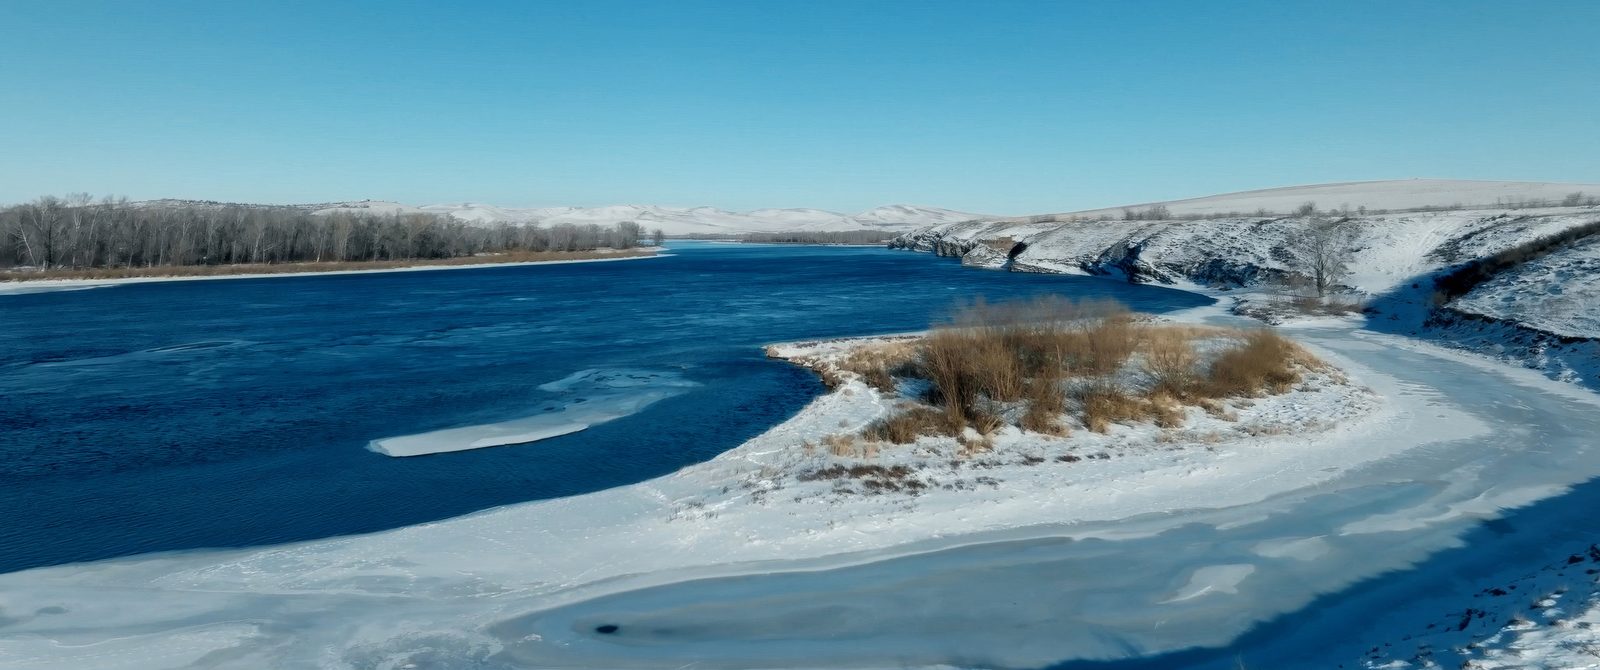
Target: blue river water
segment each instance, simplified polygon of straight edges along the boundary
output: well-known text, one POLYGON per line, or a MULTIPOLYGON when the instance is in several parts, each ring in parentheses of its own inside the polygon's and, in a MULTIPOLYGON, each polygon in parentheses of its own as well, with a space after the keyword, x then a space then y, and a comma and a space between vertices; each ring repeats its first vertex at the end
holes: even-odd
POLYGON ((565 496, 641 481, 710 458, 793 414, 822 389, 809 372, 764 358, 761 345, 778 341, 923 329, 959 301, 979 296, 1001 301, 1045 293, 1115 298, 1143 311, 1159 312, 1202 305, 1209 299, 1168 289, 1088 278, 974 271, 916 254, 883 249, 679 243, 670 257, 624 262, 317 276, 127 284, 89 290, 0 295, 0 572, 157 551, 270 544, 406 526, 515 502, 565 496), (373 440, 521 420, 583 405, 585 379, 672 379, 672 391, 616 420, 539 442, 397 459, 368 449, 373 440))

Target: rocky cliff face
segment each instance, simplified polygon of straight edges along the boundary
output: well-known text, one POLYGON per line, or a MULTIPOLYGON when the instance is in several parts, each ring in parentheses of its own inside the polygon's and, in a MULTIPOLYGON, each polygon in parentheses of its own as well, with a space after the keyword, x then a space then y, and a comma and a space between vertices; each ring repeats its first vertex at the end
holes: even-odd
POLYGON ((993 246, 979 243, 973 246, 960 255, 961 263, 965 266, 987 269, 1006 269, 1011 260, 1008 253, 999 250, 993 246))
MULTIPOLYGON (((1309 273, 1307 255, 1292 240, 1310 224, 1314 217, 1256 217, 1163 221, 1081 220, 1053 221, 1044 216, 1031 218, 953 223, 929 227, 893 239, 888 246, 960 258, 968 265, 1017 271, 1096 275, 1160 284, 1193 284, 1221 288, 1251 287, 1309 273)), ((1424 212, 1341 217, 1355 234, 1346 289, 1372 297, 1427 278, 1444 269, 1560 231, 1600 219, 1600 207, 1424 212)))
POLYGON ((1101 221, 1059 223, 1032 221, 998 222, 972 222, 931 227, 898 237, 889 246, 961 258, 965 265, 1028 272, 1103 275, 1132 281, 1168 284, 1193 283, 1215 286, 1244 286, 1286 274, 1283 265, 1293 259, 1291 253, 1272 244, 1298 224, 1291 219, 1227 219, 1223 220, 1147 222, 1101 221))

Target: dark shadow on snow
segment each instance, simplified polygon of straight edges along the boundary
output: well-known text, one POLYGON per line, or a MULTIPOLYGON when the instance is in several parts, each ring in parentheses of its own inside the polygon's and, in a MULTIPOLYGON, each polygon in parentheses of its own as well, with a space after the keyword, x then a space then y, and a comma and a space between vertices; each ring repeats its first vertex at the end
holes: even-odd
MULTIPOLYGON (((1359 582, 1341 591, 1319 597, 1304 608, 1260 624, 1224 648, 1188 650, 1120 661, 1073 661, 1047 667, 1053 670, 1168 670, 1179 668, 1235 670, 1239 668, 1281 670, 1361 667, 1362 655, 1387 640, 1428 633, 1427 624, 1459 618, 1462 611, 1441 603, 1437 611, 1421 610, 1415 617, 1415 630, 1371 630, 1374 617, 1407 607, 1415 601, 1444 596, 1451 602, 1480 604, 1469 595, 1502 584, 1492 581, 1506 565, 1526 565, 1530 571, 1584 551, 1594 539, 1600 538, 1600 518, 1590 512, 1600 506, 1600 479, 1591 479, 1568 492, 1507 513, 1502 517, 1479 523, 1461 537, 1462 546, 1437 552, 1409 569, 1393 571, 1359 582)), ((1504 611, 1522 610, 1546 594, 1531 591, 1504 596, 1523 600, 1504 611)), ((1434 661, 1447 668, 1461 666, 1447 648, 1434 648, 1434 661)), ((1579 573, 1589 565, 1577 565, 1574 570, 1579 573)))

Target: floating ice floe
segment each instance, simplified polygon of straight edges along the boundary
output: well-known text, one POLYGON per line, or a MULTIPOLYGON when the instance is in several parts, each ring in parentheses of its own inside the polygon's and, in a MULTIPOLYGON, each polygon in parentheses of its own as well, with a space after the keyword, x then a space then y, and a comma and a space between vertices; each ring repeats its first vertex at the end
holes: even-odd
POLYGON ((557 395, 551 408, 539 414, 502 422, 467 426, 373 440, 368 447, 372 451, 394 457, 405 457, 529 443, 578 432, 597 425, 633 414, 658 401, 681 394, 699 385, 670 372, 629 369, 590 369, 538 386, 540 390, 557 395))

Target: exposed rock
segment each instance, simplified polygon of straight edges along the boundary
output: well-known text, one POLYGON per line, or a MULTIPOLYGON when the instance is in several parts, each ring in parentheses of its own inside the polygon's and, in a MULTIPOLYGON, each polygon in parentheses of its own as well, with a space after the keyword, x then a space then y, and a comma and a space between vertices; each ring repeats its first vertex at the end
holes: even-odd
POLYGON ((977 244, 961 256, 961 263, 965 266, 997 270, 1005 270, 1011 260, 1006 254, 996 250, 989 245, 977 244))

